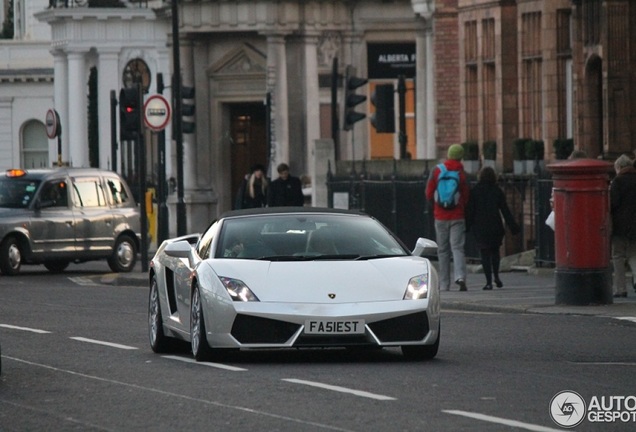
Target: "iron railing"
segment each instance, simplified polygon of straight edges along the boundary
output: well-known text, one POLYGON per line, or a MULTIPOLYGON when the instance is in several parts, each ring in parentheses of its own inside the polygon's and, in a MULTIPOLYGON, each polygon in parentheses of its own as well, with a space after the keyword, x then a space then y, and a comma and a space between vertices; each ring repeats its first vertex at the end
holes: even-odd
MULTIPOLYGON (((434 220, 432 206, 425 198, 425 189, 429 174, 428 170, 416 177, 399 176, 395 171, 392 175, 382 177, 365 172, 363 164, 363 171, 340 175, 334 174, 329 166, 327 183, 329 207, 358 209, 373 216, 394 232, 411 249, 419 236, 435 240, 434 220)), ((521 229, 520 235, 507 235, 503 246, 505 255, 510 255, 535 248, 535 262, 537 266, 554 266, 554 233, 544 222, 551 210, 549 200, 552 188, 551 174, 542 169, 536 175, 525 175, 503 174, 499 176, 499 184, 506 196, 507 202, 521 229)), ((466 256, 468 260, 479 261, 479 252, 470 233, 466 240, 466 256)), ((468 179, 471 186, 477 182, 476 176, 468 174, 468 179)))

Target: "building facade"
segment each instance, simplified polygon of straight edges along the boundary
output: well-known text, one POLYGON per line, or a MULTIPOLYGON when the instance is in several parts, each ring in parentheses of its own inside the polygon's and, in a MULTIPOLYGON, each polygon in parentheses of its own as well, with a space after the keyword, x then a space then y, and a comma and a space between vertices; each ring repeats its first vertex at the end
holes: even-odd
MULTIPOLYGON (((286 161, 294 174, 312 180, 316 175, 316 153, 331 155, 329 159, 350 160, 402 158, 400 137, 405 137, 406 151, 410 158, 433 159, 458 137, 456 125, 458 118, 458 95, 456 47, 456 1, 408 0, 351 2, 347 1, 182 1, 178 3, 179 70, 184 88, 194 88, 194 131, 183 135, 183 169, 188 232, 200 230, 221 213, 231 208, 242 177, 256 162, 268 166, 270 176, 276 177, 276 165, 286 161), (397 84, 402 76, 406 80, 404 124, 400 123, 399 94, 395 92, 396 133, 377 133, 368 120, 375 109, 371 101, 376 84, 397 84), (348 71, 369 82, 356 91, 367 99, 355 109, 368 117, 344 131, 344 87, 348 71), (333 142, 331 152, 316 148, 317 142, 333 142), (437 26, 444 45, 435 44, 437 26), (332 82, 336 83, 336 99, 334 104, 332 82), (332 117, 332 106, 337 106, 338 116, 332 117), (446 119, 440 128, 438 113, 446 119)), ((137 65, 144 65, 144 91, 155 94, 158 74, 162 74, 166 83, 164 95, 171 98, 170 79, 174 66, 171 4, 162 2, 136 3, 122 2, 123 9, 98 2, 57 4, 35 14, 37 19, 51 26, 51 50, 55 73, 55 107, 61 117, 63 162, 76 166, 91 165, 85 144, 89 121, 76 113, 85 112, 89 72, 96 72, 99 127, 99 165, 106 168, 116 167, 118 171, 134 166, 134 143, 120 142, 114 161, 110 114, 110 93, 128 85, 127 76, 135 75, 137 65)), ((147 170, 155 180, 159 168, 155 133, 146 132, 147 170)), ((168 178, 177 178, 177 149, 167 128, 169 156, 165 164, 168 178)), ((175 218, 175 196, 171 196, 171 232, 175 218)), ((327 205, 312 195, 312 205, 327 205)))
MULTIPOLYGON (((513 143, 522 137, 545 143, 545 160, 554 160, 556 143, 569 139, 592 157, 610 158, 633 149, 636 124, 636 35, 636 3, 625 0, 372 0, 197 1, 178 1, 179 69, 184 86, 194 88, 194 130, 183 135, 183 169, 188 231, 197 231, 230 207, 241 179, 254 163, 266 164, 273 178, 277 163, 288 162, 293 174, 312 180, 319 177, 317 159, 323 160, 442 159, 450 143, 477 141, 483 154, 483 143, 496 142, 497 167, 503 172, 513 171, 513 143), (378 133, 368 120, 376 110, 371 97, 379 84, 393 84, 395 89, 395 133, 378 133), (368 98, 354 109, 368 117, 343 131, 346 77, 350 74, 369 80, 355 92, 368 98), (405 108, 400 116, 398 84, 405 77, 405 108)), ((116 118, 111 115, 113 95, 139 78, 147 95, 159 92, 158 79, 163 76, 163 94, 171 100, 174 59, 171 3, 158 0, 145 3, 111 0, 74 1, 14 0, 15 39, 0 42, 3 62, 0 68, 0 160, 2 167, 51 165, 57 162, 57 141, 46 139, 44 115, 53 106, 61 118, 61 159, 68 165, 113 168, 135 181, 135 144, 119 140, 116 118), (96 103, 96 120, 87 114, 87 99, 96 103)), ((177 174, 177 150, 170 125, 166 129, 168 153, 162 165, 158 156, 159 135, 146 130, 146 169, 153 184, 161 167, 173 184, 177 174)), ((175 233, 175 193, 169 197, 171 235, 175 233)), ((313 193, 311 205, 325 205, 323 199, 313 193)))
POLYGON ((636 135, 636 90, 634 86, 636 63, 636 2, 623 0, 520 0, 514 1, 458 0, 460 43, 461 141, 497 142, 499 168, 506 171, 512 169, 514 141, 521 138, 544 142, 546 160, 556 160, 558 144, 566 140, 572 140, 576 149, 584 150, 589 157, 613 159, 621 153, 634 151, 633 139, 636 135))

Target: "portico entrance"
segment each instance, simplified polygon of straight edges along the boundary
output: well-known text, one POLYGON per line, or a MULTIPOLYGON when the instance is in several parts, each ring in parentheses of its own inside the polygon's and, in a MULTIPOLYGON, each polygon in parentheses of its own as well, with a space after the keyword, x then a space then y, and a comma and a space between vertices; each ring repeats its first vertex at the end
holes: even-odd
POLYGON ((250 168, 255 164, 261 164, 267 167, 268 157, 266 122, 266 107, 261 101, 251 103, 236 103, 228 104, 230 113, 231 174, 232 202, 235 202, 237 192, 245 175, 250 172, 250 168))

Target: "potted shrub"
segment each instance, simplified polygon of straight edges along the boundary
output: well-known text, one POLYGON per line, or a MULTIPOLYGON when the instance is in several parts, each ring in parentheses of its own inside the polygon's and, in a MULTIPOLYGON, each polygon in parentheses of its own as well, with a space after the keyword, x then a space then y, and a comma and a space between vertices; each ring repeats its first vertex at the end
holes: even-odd
POLYGON ((496 141, 484 141, 482 150, 483 158, 483 166, 489 166, 495 168, 496 164, 497 150, 496 141))
POLYGON ((469 141, 461 144, 464 149, 464 155, 463 162, 464 168, 467 173, 474 174, 479 170, 479 144, 475 141, 469 141))
POLYGON ((526 165, 525 161, 527 160, 526 153, 526 142, 531 141, 527 138, 517 138, 513 143, 513 169, 514 174, 526 174, 526 165))
POLYGON ((537 169, 542 171, 545 170, 545 148, 544 141, 542 140, 536 140, 535 142, 536 164, 535 166, 537 169))
POLYGON ((570 155, 574 149, 574 142, 572 138, 568 139, 558 138, 554 140, 553 145, 556 159, 561 160, 567 159, 570 155))

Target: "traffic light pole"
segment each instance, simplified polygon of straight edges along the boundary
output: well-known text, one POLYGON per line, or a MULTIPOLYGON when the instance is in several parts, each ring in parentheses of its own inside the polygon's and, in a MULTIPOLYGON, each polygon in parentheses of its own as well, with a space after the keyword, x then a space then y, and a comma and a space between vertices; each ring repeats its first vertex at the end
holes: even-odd
POLYGON ((115 172, 117 171, 117 136, 116 134, 117 130, 116 126, 117 110, 117 99, 115 90, 110 90, 111 114, 111 170, 115 172))
POLYGON ((184 155, 182 125, 181 75, 180 68, 179 21, 177 0, 172 0, 171 9, 172 32, 173 52, 173 84, 172 89, 174 109, 173 121, 173 130, 176 146, 177 186, 177 236, 182 236, 186 234, 187 227, 186 214, 186 208, 184 196, 184 155))
POLYGON ((338 58, 334 57, 332 62, 331 85, 331 125, 332 139, 334 143, 335 156, 335 160, 339 160, 340 150, 340 131, 339 116, 337 95, 338 91, 338 58))
MULTIPOLYGON (((138 171, 139 175, 140 200, 141 226, 141 271, 145 274, 148 270, 148 224, 146 198, 147 187, 146 174, 146 153, 144 131, 144 124, 143 115, 139 115, 139 121, 137 139, 138 171)), ((143 88, 139 79, 136 84, 138 101, 138 106, 143 108, 143 88)))
POLYGON ((400 159, 406 159, 407 139, 406 130, 405 107, 405 96, 406 90, 405 79, 404 75, 400 75, 398 79, 398 88, 399 110, 399 135, 400 155, 400 159))
MULTIPOLYGON (((158 132, 158 161, 159 165, 158 172, 158 183, 157 192, 159 204, 157 239, 157 245, 159 245, 169 237, 169 228, 168 230, 169 214, 167 204, 166 177, 166 138, 165 129, 158 132)), ((164 88, 163 75, 159 72, 157 75, 157 93, 162 95, 164 88)))

